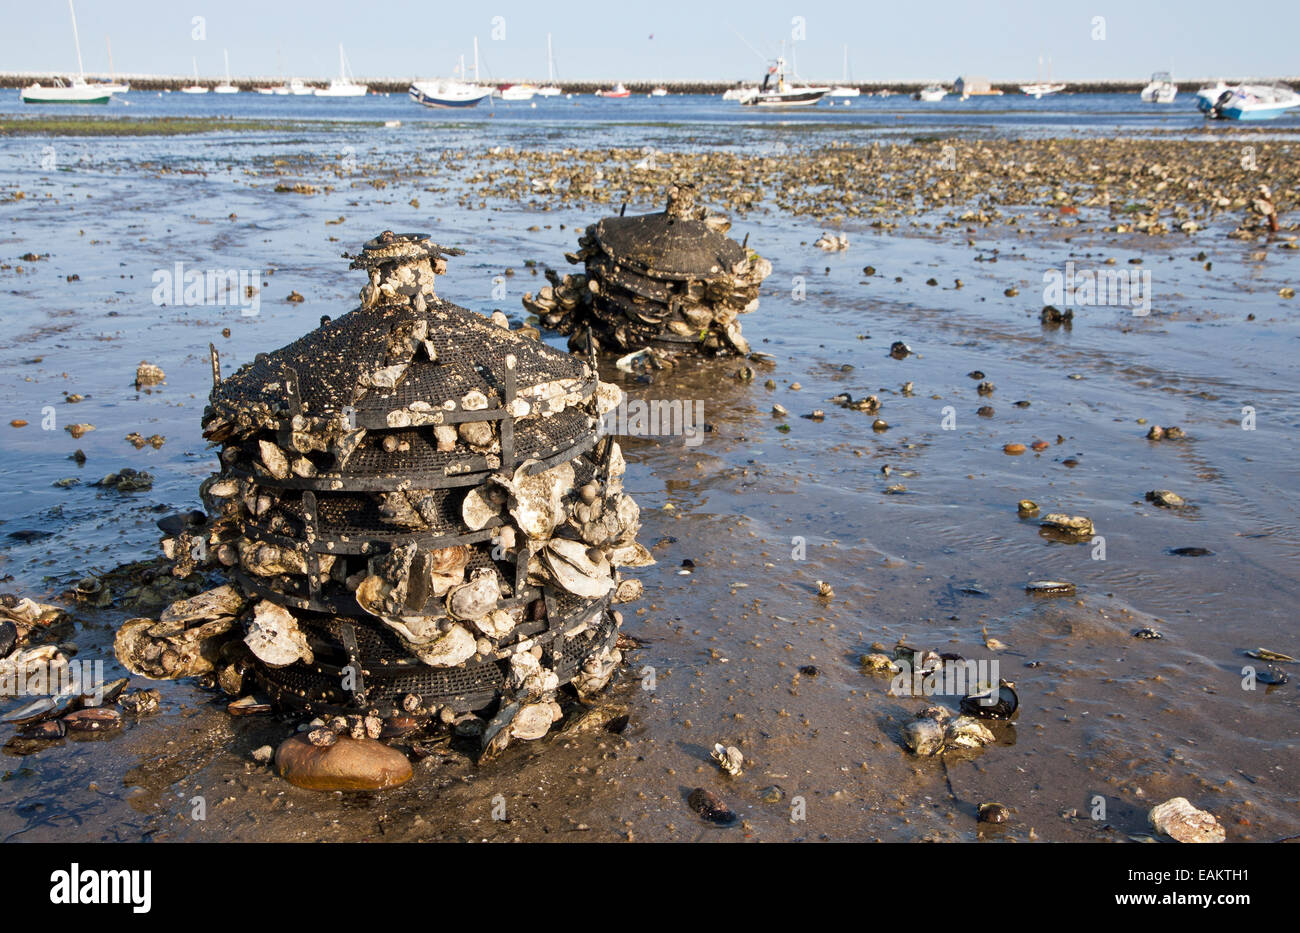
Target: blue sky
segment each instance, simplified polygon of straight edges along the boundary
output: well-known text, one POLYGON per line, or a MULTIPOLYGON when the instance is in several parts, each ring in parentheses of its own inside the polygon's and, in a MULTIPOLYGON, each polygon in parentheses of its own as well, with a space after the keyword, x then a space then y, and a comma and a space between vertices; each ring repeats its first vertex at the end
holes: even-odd
MULTIPOLYGON (((189 74, 193 56, 205 77, 222 74, 222 48, 228 48, 234 75, 327 77, 337 72, 337 45, 342 40, 356 76, 407 78, 451 73, 460 54, 470 57, 475 34, 479 39, 484 80, 545 77, 545 35, 552 32, 559 77, 577 80, 733 80, 761 75, 761 54, 773 57, 802 21, 804 38, 795 45, 799 75, 810 79, 839 77, 846 43, 855 80, 950 80, 963 72, 1008 81, 1035 77, 1038 55, 1050 56, 1052 76, 1063 80, 1144 79, 1153 71, 1171 68, 1187 78, 1300 74, 1300 2, 1226 4, 1219 0, 1183 0, 1175 3, 1048 0, 825 2, 750 0, 722 3, 657 0, 636 4, 615 0, 451 3, 397 0, 80 0, 75 4, 86 70, 107 71, 106 35, 111 38, 114 66, 119 73, 189 74), (1237 12, 1258 14, 1263 27, 1253 35, 1237 12), (195 39, 194 17, 202 17, 204 39, 195 39)), ((75 70, 75 55, 66 0, 0 0, 0 72, 75 70)))

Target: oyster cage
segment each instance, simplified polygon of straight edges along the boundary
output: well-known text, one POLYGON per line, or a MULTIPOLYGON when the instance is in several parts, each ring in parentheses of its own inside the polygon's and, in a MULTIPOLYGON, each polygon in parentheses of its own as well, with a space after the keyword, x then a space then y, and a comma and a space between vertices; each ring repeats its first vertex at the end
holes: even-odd
POLYGON ((601 434, 601 416, 622 399, 618 388, 600 382, 593 365, 514 330, 437 297, 432 284, 453 254, 421 235, 385 233, 366 244, 351 266, 369 273, 358 308, 223 378, 214 348, 212 394, 203 421, 205 437, 219 446, 220 471, 200 485, 208 520, 162 542, 179 576, 203 566, 222 569, 230 584, 170 606, 157 625, 134 619, 119 632, 116 652, 128 667, 147 676, 183 676, 211 672, 229 693, 245 690, 245 675, 283 707, 392 716, 437 713, 443 722, 501 701, 503 708, 534 708, 514 737, 537 738, 538 706, 558 710, 553 694, 564 683, 584 697, 604 687, 622 658, 616 644, 621 617, 611 604, 639 596, 639 582, 621 579, 616 568, 654 563, 636 540, 640 509, 622 490, 624 463, 617 441, 601 434))
POLYGON ((761 283, 771 272, 771 263, 725 235, 731 226, 727 219, 696 206, 694 185, 678 181, 667 188, 667 208, 659 214, 607 217, 585 228, 577 251, 565 255, 570 264, 584 264, 584 273, 561 276, 549 269, 545 272, 550 285, 523 297, 524 308, 537 315, 541 325, 569 336, 569 348, 586 352, 639 350, 647 347, 712 355, 749 353, 737 316, 757 309, 761 283))

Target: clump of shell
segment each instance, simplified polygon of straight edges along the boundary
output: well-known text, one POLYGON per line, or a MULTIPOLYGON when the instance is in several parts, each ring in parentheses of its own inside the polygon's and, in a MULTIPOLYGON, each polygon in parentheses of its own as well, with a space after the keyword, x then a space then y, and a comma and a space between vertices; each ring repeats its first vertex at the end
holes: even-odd
MULTIPOLYGON (((220 445, 219 471, 199 486, 208 517, 164 538, 163 549, 178 576, 204 571, 229 581, 168 608, 159 619, 129 619, 116 636, 117 657, 132 671, 155 679, 209 675, 231 693, 245 693, 254 681, 270 690, 278 672, 319 670, 321 631, 326 619, 378 632, 406 656, 381 663, 500 670, 495 699, 472 707, 408 696, 386 714, 401 722, 444 723, 461 735, 482 735, 484 749, 496 754, 509 740, 540 738, 557 719, 562 678, 583 699, 606 687, 623 659, 615 643, 621 617, 609 604, 640 594, 635 580, 622 580, 619 569, 654 563, 637 538, 640 510, 622 488, 626 464, 615 438, 600 435, 601 417, 620 403, 621 391, 600 381, 588 363, 546 346, 497 315, 491 321, 437 298, 432 285, 450 253, 418 237, 386 235, 371 242, 353 264, 370 273, 357 310, 221 381, 214 351, 214 390, 204 420, 205 437, 220 445), (521 453, 531 437, 558 438, 542 460, 521 453), (421 390, 429 385, 462 387, 446 398, 421 390), (355 354, 356 334, 372 342, 355 354)), ((288 700, 313 709, 306 693, 288 700)), ((392 734, 407 727, 384 722, 392 734)), ((363 693, 355 704, 370 712, 363 693)))
POLYGON ((570 336, 570 348, 584 350, 631 351, 653 346, 698 350, 707 354, 749 353, 737 316, 757 309, 761 283, 771 272, 771 263, 726 236, 730 222, 695 204, 695 186, 680 181, 669 186, 665 212, 641 216, 607 218, 586 228, 575 252, 565 254, 571 264, 584 266, 584 273, 562 275, 546 269, 548 285, 523 297, 524 308, 537 315, 542 326, 570 336))

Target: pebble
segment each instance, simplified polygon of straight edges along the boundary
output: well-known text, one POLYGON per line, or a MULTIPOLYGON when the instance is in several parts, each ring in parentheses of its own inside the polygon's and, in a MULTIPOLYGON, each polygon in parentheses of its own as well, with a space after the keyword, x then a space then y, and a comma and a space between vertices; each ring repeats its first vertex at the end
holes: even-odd
POLYGON ((413 776, 412 766, 404 754, 372 739, 341 736, 328 746, 317 746, 300 734, 286 739, 275 752, 275 764, 278 773, 292 784, 305 789, 321 791, 359 791, 378 790, 403 785, 413 776))
POLYGON ((1011 455, 1020 455, 1026 452, 1027 449, 1025 445, 1021 443, 1008 443, 1003 447, 1004 453, 1011 455))

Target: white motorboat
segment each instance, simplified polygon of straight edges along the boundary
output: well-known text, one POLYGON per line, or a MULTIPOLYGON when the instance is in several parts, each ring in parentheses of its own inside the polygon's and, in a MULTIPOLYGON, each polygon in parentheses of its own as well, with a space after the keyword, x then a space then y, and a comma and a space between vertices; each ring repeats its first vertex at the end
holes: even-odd
POLYGON ((1151 80, 1148 84, 1140 93, 1140 99, 1145 102, 1166 104, 1174 101, 1177 95, 1178 88, 1172 79, 1170 72, 1157 72, 1152 75, 1151 80))
POLYGON ((314 95, 320 97, 357 97, 366 95, 368 89, 367 85, 356 83, 351 75, 344 52, 343 46, 340 42, 339 46, 340 66, 340 77, 331 80, 328 87, 315 89, 314 95))
POLYGON ((668 90, 662 86, 656 86, 649 94, 650 97, 664 97, 668 96, 668 90))
POLYGON ((775 64, 768 69, 761 86, 752 94, 738 99, 741 106, 755 106, 769 108, 789 108, 815 105, 830 91, 829 87, 798 86, 786 83, 785 57, 778 57, 775 64))
POLYGON ((534 85, 528 84, 517 84, 515 85, 509 85, 500 89, 499 94, 500 98, 504 101, 513 101, 520 102, 529 101, 538 93, 538 89, 534 85))
POLYGON ((730 88, 725 91, 722 96, 722 100, 727 101, 739 101, 758 92, 759 88, 741 83, 735 87, 730 88))
POLYGON ((1275 119, 1283 115, 1286 111, 1300 106, 1300 95, 1284 84, 1241 84, 1228 87, 1219 81, 1215 86, 1201 89, 1197 94, 1197 107, 1210 118, 1243 121, 1254 121, 1275 119))
POLYGON ((239 93, 239 88, 231 83, 228 50, 223 49, 223 53, 225 65, 225 79, 223 83, 213 88, 213 93, 220 94, 234 94, 239 93))
POLYGON ((38 82, 22 89, 20 93, 21 100, 25 103, 61 103, 106 104, 112 96, 112 92, 101 85, 90 84, 85 81, 74 8, 71 0, 69 4, 78 64, 78 75, 64 80, 55 78, 50 86, 43 86, 38 82))
POLYGON ((947 90, 943 87, 937 84, 931 84, 917 91, 912 95, 913 99, 926 102, 935 102, 942 101, 947 95, 947 90))
POLYGON ((207 86, 198 84, 199 75, 198 77, 197 60, 193 59, 195 83, 193 85, 181 88, 182 93, 191 94, 207 94, 210 90, 207 86))

